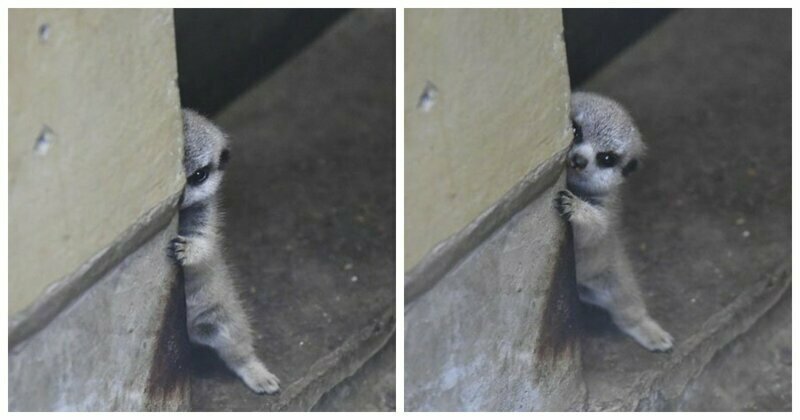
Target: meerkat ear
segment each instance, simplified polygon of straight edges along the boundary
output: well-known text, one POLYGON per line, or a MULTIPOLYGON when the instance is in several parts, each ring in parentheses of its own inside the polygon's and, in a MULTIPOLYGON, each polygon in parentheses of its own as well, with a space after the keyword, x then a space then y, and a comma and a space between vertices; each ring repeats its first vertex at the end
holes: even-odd
POLYGON ((226 148, 221 152, 220 157, 218 168, 218 170, 224 170, 230 157, 230 153, 228 149, 226 148))
POLYGON ((623 176, 627 176, 632 172, 636 170, 638 166, 638 160, 636 159, 632 159, 631 161, 622 168, 622 174, 623 176))

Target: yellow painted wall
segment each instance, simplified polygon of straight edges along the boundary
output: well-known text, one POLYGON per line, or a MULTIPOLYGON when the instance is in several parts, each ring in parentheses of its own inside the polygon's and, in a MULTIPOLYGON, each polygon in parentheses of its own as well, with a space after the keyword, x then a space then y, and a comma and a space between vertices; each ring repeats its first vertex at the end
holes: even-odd
POLYGON ((11 9, 9 14, 9 311, 12 315, 29 305, 48 285, 73 272, 94 255, 107 246, 137 219, 182 187, 182 131, 179 104, 172 10, 41 10, 11 9), (44 131, 50 146, 36 143, 44 131))
POLYGON ((568 145, 571 135, 568 113, 569 85, 562 31, 561 11, 556 9, 522 10, 433 10, 407 9, 405 15, 405 271, 409 270, 434 246, 460 230, 495 202, 527 173, 568 145))

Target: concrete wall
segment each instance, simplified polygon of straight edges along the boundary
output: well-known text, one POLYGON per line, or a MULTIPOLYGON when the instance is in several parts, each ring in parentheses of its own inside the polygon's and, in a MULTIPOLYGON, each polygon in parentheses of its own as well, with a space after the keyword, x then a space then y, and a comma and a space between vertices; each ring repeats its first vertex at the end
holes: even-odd
POLYGON ((9 404, 10 410, 171 410, 188 408, 188 360, 183 289, 175 268, 165 255, 168 242, 176 233, 176 207, 184 180, 182 165, 182 135, 172 10, 13 10, 9 12, 9 404))
POLYGON ((11 9, 9 13, 9 278, 9 313, 14 314, 30 305, 48 286, 76 270, 100 250, 110 245, 127 228, 165 198, 182 188, 182 140, 171 10, 39 10, 11 9))
POLYGON ((567 74, 560 10, 407 10, 405 20, 405 265, 408 271, 432 248, 464 227, 500 198, 527 173, 565 147, 569 140, 568 107, 569 83, 567 74))
POLYGON ((163 253, 175 230, 174 225, 158 234, 106 274, 91 288, 79 297, 42 330, 9 350, 9 411, 96 411, 187 410, 189 401, 189 381, 188 336, 186 332, 185 299, 173 265, 163 253))
POLYGON ((406 12, 406 50, 405 259, 406 263, 405 354, 405 410, 457 411, 466 410, 495 411, 574 410, 583 408, 587 390, 581 376, 578 306, 571 232, 552 206, 557 191, 564 188, 563 158, 572 136, 568 115, 569 86, 559 10, 410 10, 406 12))
POLYGON ((581 408, 587 393, 581 375, 578 306, 571 235, 566 232, 567 227, 553 209, 552 198, 563 185, 563 179, 547 189, 533 202, 506 223, 425 293, 407 306, 405 314, 405 409, 411 411, 490 411, 575 410, 581 408))

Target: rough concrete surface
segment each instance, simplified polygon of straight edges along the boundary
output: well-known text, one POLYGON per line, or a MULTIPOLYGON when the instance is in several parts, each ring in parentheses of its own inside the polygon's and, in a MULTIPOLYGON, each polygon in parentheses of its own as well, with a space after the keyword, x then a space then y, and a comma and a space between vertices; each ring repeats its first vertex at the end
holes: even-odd
POLYGON ((215 118, 231 136, 231 160, 222 191, 226 216, 225 241, 257 334, 256 351, 283 384, 279 396, 262 396, 252 393, 208 351, 197 349, 192 384, 193 410, 218 411, 308 410, 331 388, 357 371, 360 366, 385 345, 394 333, 395 285, 395 10, 360 10, 346 15, 318 40, 215 118))
POLYGON ((189 378, 188 339, 185 335, 185 311, 180 310, 181 293, 176 293, 176 271, 165 252, 168 242, 175 235, 177 219, 106 274, 54 319, 41 331, 9 350, 9 411, 98 411, 185 410, 189 408, 189 378), (169 329, 175 320, 179 321, 177 329, 169 329), (171 305, 175 298, 179 298, 178 305, 171 305))
POLYGON ((721 350, 706 367, 702 373, 688 385, 677 408, 682 411, 791 411, 792 354, 791 343, 791 293, 787 292, 778 304, 773 308, 746 333, 721 350))
POLYGON ((177 212, 181 190, 166 199, 156 207, 152 209, 125 230, 111 245, 100 250, 74 272, 52 284, 25 309, 9 317, 8 345, 11 347, 43 328, 62 311, 110 270, 139 248, 156 234, 166 228, 177 212))
POLYGON ((368 361, 352 376, 348 378, 324 395, 311 411, 328 412, 351 412, 355 411, 388 412, 394 412, 396 408, 396 352, 395 339, 391 338, 387 345, 368 361))
POLYGON ((527 174, 498 200, 478 217, 454 235, 441 242, 416 265, 405 273, 404 284, 404 300, 407 305, 432 287, 457 264, 474 250, 478 245, 486 240, 533 200, 541 195, 543 191, 552 186, 563 173, 564 161, 567 150, 566 148, 527 174))
MULTIPOLYGON (((604 313, 587 307, 585 317, 588 321, 582 343, 584 372, 589 392, 589 410, 674 410, 689 380, 699 374, 717 351, 746 330, 785 294, 790 284, 791 214, 791 15, 789 10, 684 10, 678 12, 620 56, 582 88, 610 95, 626 105, 639 125, 650 151, 640 171, 630 177, 624 214, 630 253, 653 316, 677 338, 674 350, 667 354, 649 353, 612 327, 604 313)), ((736 381, 736 371, 714 377, 721 382, 736 381)), ((753 363, 752 359, 743 358, 737 363, 753 363)))
POLYGON ((553 207, 552 196, 565 185, 562 177, 473 251, 428 291, 405 307, 405 411, 503 411, 568 410, 583 407, 585 391, 580 375, 579 323, 573 311, 579 309, 575 290, 574 257, 566 226, 553 207))

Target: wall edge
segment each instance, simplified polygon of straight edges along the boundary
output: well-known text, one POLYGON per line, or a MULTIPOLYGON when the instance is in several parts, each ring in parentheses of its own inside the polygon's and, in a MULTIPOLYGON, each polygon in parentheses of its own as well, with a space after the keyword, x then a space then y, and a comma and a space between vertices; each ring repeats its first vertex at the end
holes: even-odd
POLYGON ((103 277, 109 270, 118 264, 126 257, 144 244, 157 233, 166 227, 178 210, 178 203, 182 194, 182 190, 173 194, 141 216, 108 246, 83 263, 77 270, 61 278, 49 287, 27 307, 16 314, 9 315, 9 327, 8 342, 9 350, 45 327, 77 298, 103 277))
POLYGON ((545 190, 557 182, 563 170, 566 155, 569 145, 529 172, 498 200, 465 227, 436 245, 411 269, 405 274, 404 295, 405 306, 407 306, 434 286, 445 274, 496 230, 545 190))

